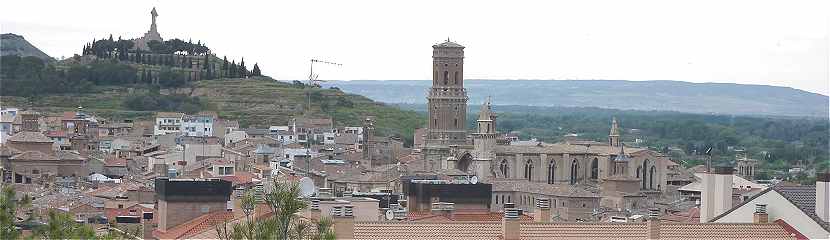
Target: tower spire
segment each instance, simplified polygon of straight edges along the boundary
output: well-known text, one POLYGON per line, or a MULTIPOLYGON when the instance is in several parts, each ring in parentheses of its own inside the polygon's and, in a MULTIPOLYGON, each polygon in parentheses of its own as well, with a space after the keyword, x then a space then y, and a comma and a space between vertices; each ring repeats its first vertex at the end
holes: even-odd
POLYGON ((612 117, 612 124, 610 132, 608 137, 609 145, 613 147, 620 146, 620 132, 618 124, 616 117, 612 117))
POLYGON ((612 125, 609 136, 619 136, 619 130, 618 123, 616 117, 613 117, 612 120, 612 125))

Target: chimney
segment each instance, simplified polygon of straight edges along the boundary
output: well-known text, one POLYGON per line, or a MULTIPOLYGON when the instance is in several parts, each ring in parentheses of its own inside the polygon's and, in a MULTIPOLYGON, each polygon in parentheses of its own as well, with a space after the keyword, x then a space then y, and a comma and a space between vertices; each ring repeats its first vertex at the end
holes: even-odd
POLYGON ((320 220, 321 216, 320 204, 320 200, 316 198, 313 198, 312 197, 309 212, 310 210, 310 218, 313 220, 320 220))
POLYGON ((332 209, 332 215, 334 222, 333 226, 335 233, 335 239, 354 239, 354 224, 353 205, 342 205, 340 206, 334 206, 332 209))
POLYGON ((830 222, 830 182, 830 172, 826 171, 822 173, 817 173, 816 191, 815 206, 816 215, 822 220, 826 222, 830 222))
POLYGON ((551 218, 551 212, 550 199, 548 198, 538 198, 536 204, 537 210, 537 214, 535 218, 536 222, 546 223, 550 222, 551 218))
POLYGON ((756 204, 756 209, 753 215, 753 223, 757 224, 768 223, 769 219, 768 215, 766 211, 766 204, 756 204))
POLYGON ((730 166, 718 166, 712 168, 712 171, 703 174, 703 187, 701 195, 701 201, 700 222, 704 223, 708 222, 715 217, 723 213, 732 208, 732 181, 734 168, 730 166))
POLYGON ((519 213, 519 209, 515 208, 505 208, 504 212, 503 225, 503 240, 520 240, 520 228, 519 213))
POLYGON ((650 208, 649 211, 649 215, 647 221, 647 239, 660 239, 660 219, 659 221, 660 212, 659 208, 650 208))

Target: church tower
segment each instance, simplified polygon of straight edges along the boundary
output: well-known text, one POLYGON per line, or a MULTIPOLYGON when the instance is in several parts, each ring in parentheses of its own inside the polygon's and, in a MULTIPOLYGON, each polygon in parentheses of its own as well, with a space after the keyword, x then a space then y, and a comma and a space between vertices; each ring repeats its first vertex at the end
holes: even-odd
POLYGON ((477 131, 472 134, 474 148, 473 152, 475 164, 474 173, 479 177, 486 177, 491 175, 490 170, 492 162, 495 158, 495 149, 498 134, 495 129, 495 115, 492 111, 489 97, 486 103, 482 103, 477 122, 477 131))
POLYGON ((609 136, 608 137, 609 145, 613 147, 617 147, 620 146, 620 132, 618 124, 618 123, 615 116, 612 120, 612 124, 609 136))
POLYGON ((427 96, 429 117, 424 149, 425 169, 430 170, 438 170, 443 167, 449 167, 446 162, 451 156, 450 147, 467 144, 466 114, 468 98, 463 83, 463 69, 464 47, 447 39, 444 43, 433 45, 432 86, 427 96))
POLYGON ((467 102, 468 98, 463 83, 463 69, 464 47, 461 45, 448 40, 443 43, 433 46, 433 83, 427 98, 429 111, 429 122, 427 138, 427 145, 431 144, 436 145, 461 145, 466 143, 466 116, 467 102))

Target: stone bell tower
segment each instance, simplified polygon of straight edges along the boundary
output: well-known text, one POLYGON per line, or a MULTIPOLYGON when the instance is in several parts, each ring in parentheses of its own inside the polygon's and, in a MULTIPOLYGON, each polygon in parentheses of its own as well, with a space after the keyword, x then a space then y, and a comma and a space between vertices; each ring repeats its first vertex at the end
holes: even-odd
POLYGON ((464 46, 448 40, 444 42, 433 46, 432 85, 427 97, 429 117, 424 149, 425 169, 438 170, 442 166, 441 162, 450 157, 450 146, 468 145, 467 140, 466 118, 468 97, 463 82, 463 70, 464 46))
POLYGON ((428 96, 429 120, 429 124, 427 138, 427 145, 431 144, 450 145, 461 145, 466 143, 466 135, 467 137, 466 124, 467 102, 468 98, 463 83, 463 69, 464 47, 456 43, 452 42, 448 40, 442 44, 433 45, 433 82, 428 96))

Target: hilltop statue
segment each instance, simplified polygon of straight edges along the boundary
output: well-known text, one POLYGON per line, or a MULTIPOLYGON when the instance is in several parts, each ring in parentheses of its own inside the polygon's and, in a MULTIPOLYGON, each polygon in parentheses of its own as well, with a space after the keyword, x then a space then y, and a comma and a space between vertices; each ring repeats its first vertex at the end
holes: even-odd
POLYGON ((154 6, 150 13, 151 15, 151 25, 149 31, 147 32, 141 37, 133 40, 135 44, 134 46, 136 49, 140 49, 146 51, 150 49, 147 44, 151 41, 157 41, 162 42, 160 41, 164 41, 158 32, 157 27, 157 22, 156 20, 158 15, 157 11, 154 6))
POLYGON ((154 6, 153 9, 151 11, 152 22, 151 25, 150 32, 157 32, 156 17, 157 19, 158 14, 154 6))

